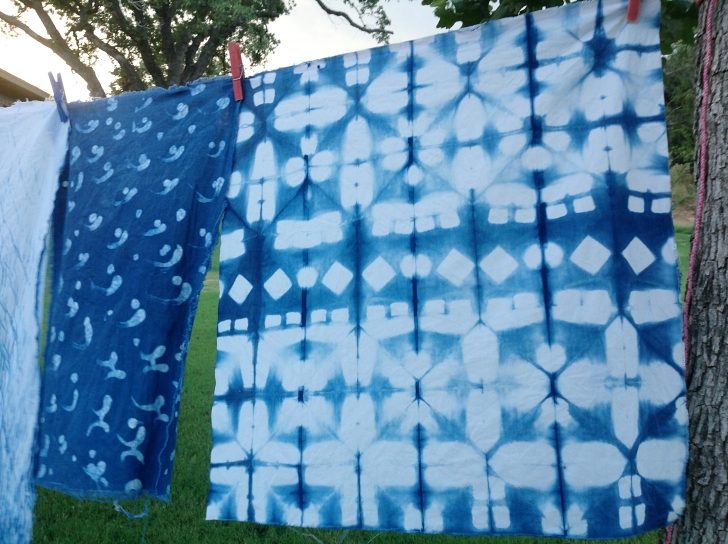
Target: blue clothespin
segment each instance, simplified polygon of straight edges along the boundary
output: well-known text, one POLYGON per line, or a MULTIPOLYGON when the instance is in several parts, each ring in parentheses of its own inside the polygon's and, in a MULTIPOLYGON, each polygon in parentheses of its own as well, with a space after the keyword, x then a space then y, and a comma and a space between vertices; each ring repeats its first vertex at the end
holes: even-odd
POLYGON ((54 78, 53 75, 50 71, 48 74, 53 92, 55 102, 56 102, 59 115, 62 122, 66 122, 69 117, 68 107, 67 107, 65 91, 60 72, 57 76, 57 82, 54 78))

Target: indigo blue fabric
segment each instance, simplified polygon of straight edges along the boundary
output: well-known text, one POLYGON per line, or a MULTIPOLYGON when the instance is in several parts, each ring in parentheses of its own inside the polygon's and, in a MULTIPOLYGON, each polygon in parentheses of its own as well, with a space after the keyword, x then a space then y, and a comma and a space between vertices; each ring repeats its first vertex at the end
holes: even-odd
POLYGON ((23 544, 31 541, 35 495, 32 470, 34 441, 40 397, 40 377, 38 367, 39 343, 45 271, 46 242, 56 191, 68 144, 68 123, 61 122, 54 102, 27 102, 0 109, 0 186, 3 192, 0 204, 0 539, 8 544, 23 544))
POLYGON ((238 106, 233 99, 230 77, 203 81, 171 90, 155 89, 91 102, 70 104, 70 163, 63 232, 60 263, 53 289, 42 398, 36 483, 80 497, 134 497, 143 492, 158 498, 169 499, 183 371, 189 335, 200 290, 215 242, 232 164, 238 106))
POLYGON ((680 317, 660 64, 658 0, 645 0, 637 24, 626 24, 626 1, 583 2, 419 40, 308 63, 250 78, 240 124, 236 161, 222 233, 218 342, 208 518, 315 527, 336 527, 433 533, 553 535, 598 538, 626 537, 673 522, 683 508, 686 423, 680 317))

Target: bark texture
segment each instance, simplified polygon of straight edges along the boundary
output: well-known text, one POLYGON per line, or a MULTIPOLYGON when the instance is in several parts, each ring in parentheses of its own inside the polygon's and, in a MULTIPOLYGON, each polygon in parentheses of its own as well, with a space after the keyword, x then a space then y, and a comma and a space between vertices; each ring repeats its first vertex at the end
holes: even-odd
MULTIPOLYGON (((699 24, 696 39, 696 127, 699 127, 699 114, 703 99, 702 73, 707 39, 712 40, 713 50, 709 76, 709 91, 707 126, 707 183, 694 279, 693 299, 689 313, 689 333, 690 347, 687 376, 690 448, 687 475, 686 507, 682 518, 676 523, 673 535, 673 544, 723 544, 728 542, 728 120, 726 114, 728 107, 728 6, 724 0, 714 0, 713 29, 712 36, 705 35, 709 0, 702 0, 699 9, 699 24)), ((700 159, 700 136, 698 132, 695 171, 698 180, 700 159)))

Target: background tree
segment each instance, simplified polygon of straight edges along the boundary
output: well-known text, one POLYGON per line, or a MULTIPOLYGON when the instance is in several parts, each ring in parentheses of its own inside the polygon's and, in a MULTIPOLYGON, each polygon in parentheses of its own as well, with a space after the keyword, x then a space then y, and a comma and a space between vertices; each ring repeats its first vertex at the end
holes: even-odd
MULTIPOLYGON (((166 87, 183 84, 201 77, 222 74, 228 71, 225 55, 227 41, 239 41, 244 56, 254 66, 261 63, 278 43, 269 29, 269 23, 290 10, 292 0, 9 0, 14 10, 7 12, 0 11, 0 31, 14 33, 23 32, 50 49, 84 79, 92 98, 106 95, 93 66, 102 51, 115 61, 113 92, 143 90, 152 85, 166 87), (35 16, 45 31, 37 32, 32 23, 35 16)), ((371 34, 381 43, 392 33, 386 27, 390 22, 378 0, 342 0, 348 12, 331 8, 322 0, 315 1, 329 14, 341 17, 354 27, 371 34)))
POLYGON ((728 6, 724 0, 703 0, 699 7, 699 23, 696 37, 695 90, 696 121, 704 104, 706 109, 706 149, 703 157, 699 136, 695 156, 695 175, 699 179, 701 160, 705 159, 706 173, 705 203, 698 242, 693 299, 689 309, 689 337, 690 347, 687 376, 690 448, 687 472, 687 491, 685 512, 675 526, 673 544, 723 543, 728 541, 728 387, 728 226, 728 131, 726 125, 726 106, 728 102, 728 6), (703 66, 707 44, 712 43, 712 61, 707 72, 709 91, 707 102, 703 100, 703 66), (705 32, 710 4, 714 4, 711 36, 705 32))
MULTIPOLYGON (((574 2, 579 0, 501 0, 497 2, 490 0, 422 0, 422 4, 432 6, 435 10, 435 14, 439 19, 438 28, 452 28, 458 21, 465 27, 496 19, 514 16, 543 9, 549 7, 554 7, 574 2)), ((692 43, 697 13, 697 9, 693 0, 661 0, 662 14, 660 34, 661 38, 661 46, 663 53, 669 53, 676 42, 692 43)))
POLYGON ((663 57, 663 72, 665 99, 665 112, 669 145, 669 159, 672 187, 673 213, 677 221, 688 220, 694 212, 695 202, 695 190, 693 176, 693 164, 695 149, 695 140, 693 129, 695 95, 693 86, 695 45, 679 42, 674 44, 672 53, 663 57))
POLYGON ((695 150, 695 140, 693 132, 694 107, 695 95, 693 84, 695 48, 693 44, 679 42, 674 44, 672 53, 663 58, 663 71, 665 102, 665 111, 669 144, 670 166, 677 165, 689 165, 691 173, 695 150))

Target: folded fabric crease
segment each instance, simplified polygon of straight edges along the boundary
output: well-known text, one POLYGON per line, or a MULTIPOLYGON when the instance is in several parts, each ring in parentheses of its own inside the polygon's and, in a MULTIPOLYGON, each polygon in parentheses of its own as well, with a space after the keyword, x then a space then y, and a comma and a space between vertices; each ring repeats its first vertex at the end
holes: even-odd
POLYGON ((687 446, 680 316, 659 50, 659 0, 642 1, 638 24, 626 23, 626 0, 577 3, 423 39, 325 59, 254 76, 247 81, 221 247, 219 320, 208 518, 297 526, 469 534, 518 534, 600 538, 626 537, 666 525, 682 512, 687 446))

